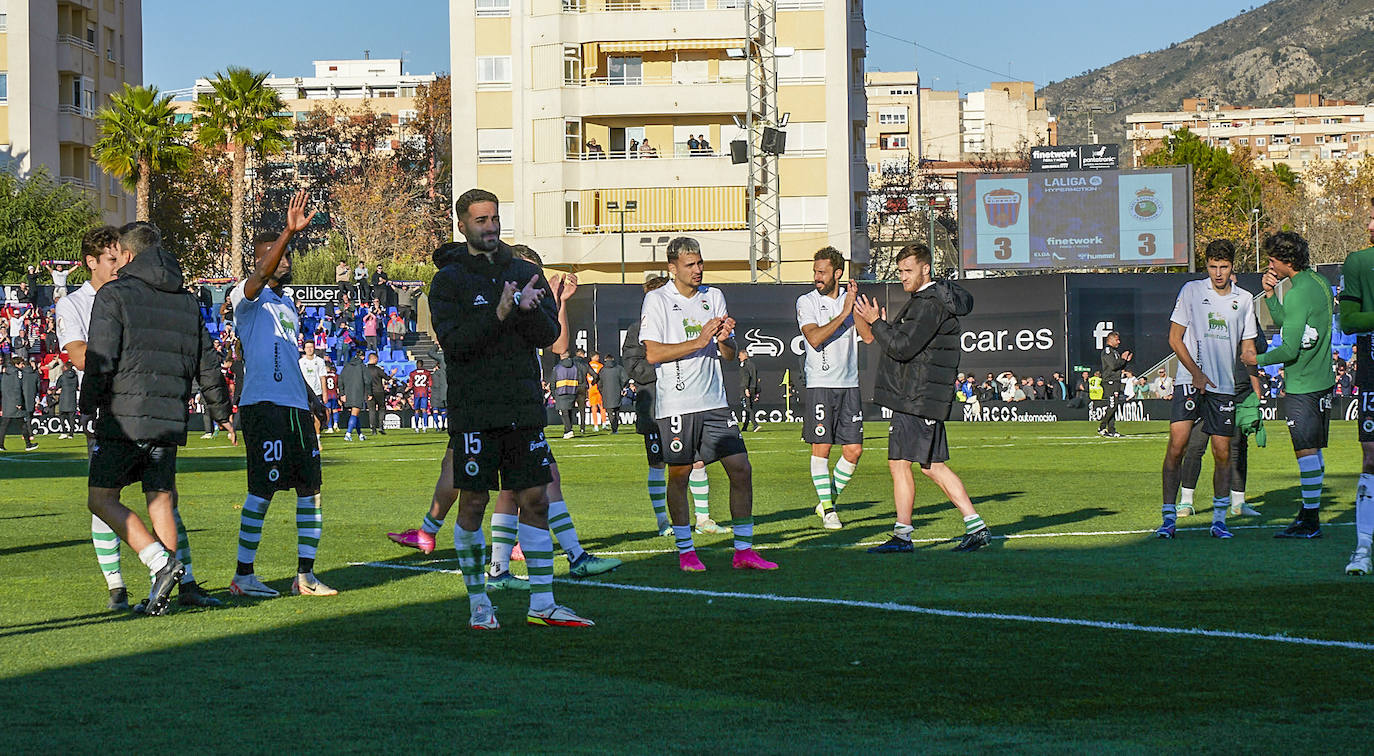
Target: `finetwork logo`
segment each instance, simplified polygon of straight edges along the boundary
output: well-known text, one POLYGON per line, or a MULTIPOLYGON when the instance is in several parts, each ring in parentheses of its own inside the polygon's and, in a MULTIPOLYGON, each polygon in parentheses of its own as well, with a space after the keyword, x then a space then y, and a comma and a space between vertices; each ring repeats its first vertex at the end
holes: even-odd
POLYGON ((1095 349, 1102 350, 1105 346, 1105 341, 1108 336, 1115 328, 1113 321, 1099 321, 1094 328, 1093 333, 1095 344, 1095 349))

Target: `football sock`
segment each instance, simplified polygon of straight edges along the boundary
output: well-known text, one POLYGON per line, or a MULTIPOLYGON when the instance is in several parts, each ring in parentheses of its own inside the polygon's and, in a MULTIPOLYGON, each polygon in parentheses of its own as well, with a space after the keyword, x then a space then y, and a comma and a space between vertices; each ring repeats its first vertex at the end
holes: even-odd
POLYGON ((549 530, 521 523, 518 527, 519 539, 524 551, 528 573, 530 592, 530 610, 535 611, 545 611, 553 607, 554 603, 552 582, 553 578, 553 540, 549 530))
POLYGON ((1357 492, 1356 507, 1357 546, 1369 549, 1374 538, 1374 475, 1368 474, 1360 474, 1357 492))
POLYGON ((709 478, 705 468, 693 468, 689 476, 689 486, 694 505, 695 515, 698 521, 710 518, 709 501, 709 478))
POLYGON ((660 468, 650 467, 648 471, 647 486, 649 498, 660 530, 669 523, 666 505, 666 468, 660 468))
POLYGON ((1181 488, 1178 504, 1191 507, 1193 505, 1195 489, 1183 487, 1185 488, 1181 488))
POLYGON ((263 523, 270 500, 248 494, 242 508, 237 561, 238 565, 237 575, 253 575, 253 564, 261 538, 263 523))
POLYGON ((832 483, 827 458, 811 456, 810 461, 811 477, 823 511, 828 513, 834 511, 832 489, 832 483))
POLYGON ((174 505, 172 510, 177 532, 176 559, 184 565, 185 572, 180 582, 183 584, 195 582, 192 570, 191 556, 188 537, 178 508, 174 505))
POLYGON ((1298 463, 1300 475, 1302 506, 1305 515, 1314 515, 1319 507, 1324 475, 1324 467, 1320 453, 1299 458, 1298 463))
POLYGON ((841 493, 846 487, 850 481, 856 469, 856 463, 852 463, 842 457, 834 467, 833 498, 837 501, 841 493))
POLYGON ((490 600, 486 593, 486 582, 483 567, 485 556, 485 545, 481 529, 474 531, 468 531, 456 525, 453 531, 455 548, 460 568, 470 601, 470 610, 474 610, 480 606, 490 606, 490 600))
POLYGON ((581 546, 574 524, 564 501, 550 501, 548 508, 548 521, 549 529, 557 540, 559 545, 568 557, 570 562, 578 560, 585 553, 581 546))
POLYGON ((171 557, 160 542, 154 541, 138 553, 139 559, 150 569, 150 574, 154 575, 166 566, 170 562, 171 557))
POLYGON ((1229 497, 1225 496, 1214 497, 1212 502, 1213 516, 1212 520, 1214 525, 1225 525, 1227 515, 1229 506, 1229 497))
POLYGON ((102 520, 93 514, 91 526, 91 535, 98 562, 107 583, 109 589, 121 588, 125 586, 120 569, 120 540, 113 530, 102 520))
POLYGON ((675 539, 675 543, 680 555, 694 550, 694 546, 692 538, 692 528, 690 525, 680 526, 674 524, 672 527, 675 539))
POLYGON ((358 417, 349 414, 346 426, 346 433, 352 433, 358 428, 358 417))
POLYGON ((732 524, 734 547, 737 550, 751 549, 753 544, 753 519, 751 518, 736 519, 732 524))
POLYGON ((977 513, 963 517, 966 530, 966 534, 975 532, 985 527, 985 523, 977 513))
POLYGON ((491 520, 492 542, 492 566, 497 573, 503 572, 509 569, 511 554, 516 544, 518 529, 518 516, 514 514, 493 513, 491 520))
POLYGON ((904 524, 899 522, 895 524, 893 533, 894 537, 907 541, 911 541, 914 530, 913 526, 909 524, 904 524))
POLYGON ((444 522, 442 519, 437 519, 427 513, 423 519, 421 530, 426 533, 433 535, 437 534, 442 527, 444 522))
POLYGON ((1232 490, 1230 496, 1230 501, 1233 506, 1239 506, 1244 504, 1246 500, 1245 491, 1232 490))
POLYGON ((319 493, 311 496, 301 496, 297 498, 296 523, 298 538, 298 574, 306 574, 312 572, 316 554, 322 532, 322 510, 319 493))

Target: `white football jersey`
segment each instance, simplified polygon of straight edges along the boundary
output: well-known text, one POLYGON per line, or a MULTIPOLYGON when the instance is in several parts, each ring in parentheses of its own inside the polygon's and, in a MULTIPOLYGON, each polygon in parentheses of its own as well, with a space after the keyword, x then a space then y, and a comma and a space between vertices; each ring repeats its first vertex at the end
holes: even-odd
MULTIPOLYGON (((1228 294, 1219 294, 1212 288, 1209 278, 1187 282, 1181 289, 1170 321, 1186 327, 1184 341, 1190 355, 1214 386, 1207 391, 1233 395, 1236 390, 1234 379, 1235 367, 1241 341, 1256 338, 1257 332, 1252 295, 1234 284, 1228 294)), ((1194 377, 1180 361, 1175 379, 1177 385, 1191 385, 1194 377)))
POLYGON ((244 383, 240 405, 245 406, 266 401, 279 406, 309 410, 304 377, 301 371, 297 344, 298 320, 295 305, 265 286, 255 301, 245 297, 245 282, 240 282, 230 293, 236 331, 243 346, 244 368, 244 383))
MULTIPOLYGON (((657 379, 655 418, 662 418, 721 408, 728 406, 723 380, 718 343, 713 339, 707 346, 683 358, 655 366, 657 379)), ((699 337, 704 324, 712 318, 728 316, 723 294, 717 289, 702 285, 690 298, 682 296, 673 282, 647 294, 642 307, 640 340, 670 345, 683 343, 699 337)))
MULTIPOLYGON (((807 388, 858 388, 857 348, 858 338, 852 313, 819 350, 811 346, 810 342, 803 338, 802 343, 805 353, 805 378, 807 388)), ((815 290, 796 299, 798 327, 809 325, 825 326, 843 310, 844 296, 828 297, 815 290)), ((836 295, 844 291, 837 286, 836 295)))

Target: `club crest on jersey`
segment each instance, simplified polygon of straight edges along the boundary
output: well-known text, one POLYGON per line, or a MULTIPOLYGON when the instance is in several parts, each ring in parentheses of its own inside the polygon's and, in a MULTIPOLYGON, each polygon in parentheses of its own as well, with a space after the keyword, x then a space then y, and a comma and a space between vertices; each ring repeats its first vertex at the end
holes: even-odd
POLYGON ((1216 313, 1208 312, 1208 331, 1227 331, 1228 329, 1226 321, 1224 317, 1216 313))

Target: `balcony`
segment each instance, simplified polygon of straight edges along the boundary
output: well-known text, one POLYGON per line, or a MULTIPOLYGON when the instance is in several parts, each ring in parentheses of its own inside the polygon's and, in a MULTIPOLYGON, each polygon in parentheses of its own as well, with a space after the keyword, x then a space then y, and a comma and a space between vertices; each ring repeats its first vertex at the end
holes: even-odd
POLYGON ((59 35, 56 50, 56 64, 59 72, 91 76, 94 72, 94 61, 90 56, 95 53, 95 48, 79 38, 68 35, 59 35))
POLYGON ((744 9, 747 5, 747 0, 563 0, 562 7, 563 13, 577 14, 615 12, 706 11, 744 9))
POLYGON ((747 99, 743 80, 731 77, 699 77, 689 80, 678 77, 649 78, 645 77, 618 77, 614 78, 596 78, 568 81, 564 83, 565 104, 571 107, 566 113, 587 116, 607 115, 620 116, 676 114, 732 114, 745 112, 747 99))
POLYGON ((70 143, 90 145, 96 141, 96 126, 91 113, 72 105, 58 105, 58 143, 70 143))
POLYGON ((620 214, 607 209, 607 202, 616 202, 623 208, 628 201, 636 202, 637 210, 624 216, 624 232, 629 233, 690 231, 726 231, 747 229, 747 192, 745 186, 712 186, 708 187, 663 187, 608 189, 589 189, 578 192, 575 210, 568 208, 570 225, 564 230, 570 234, 604 234, 620 232, 620 214))

